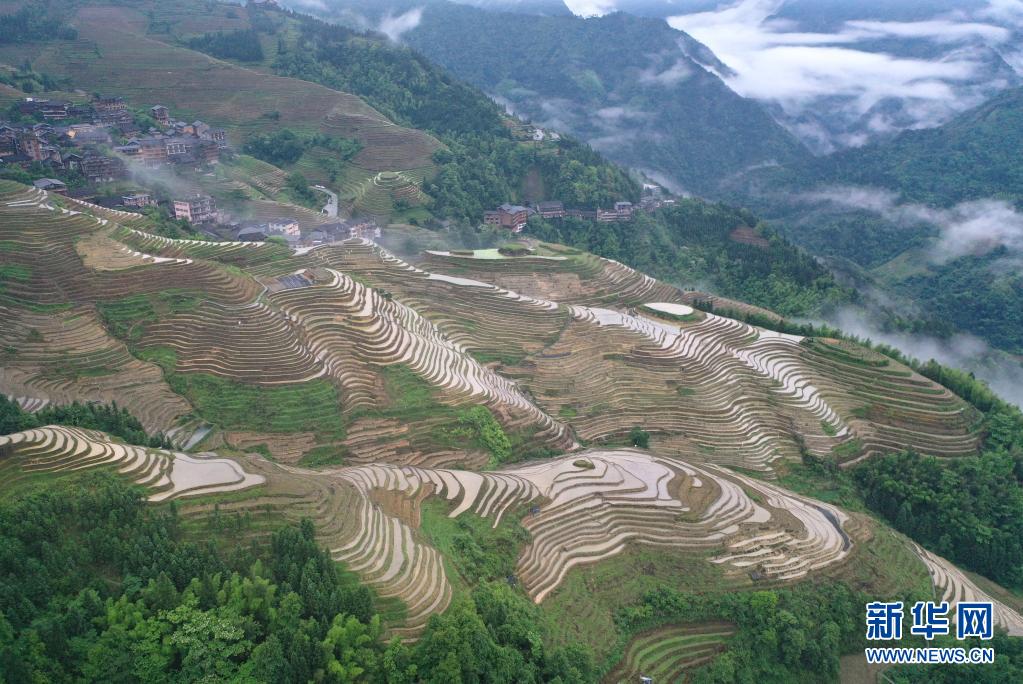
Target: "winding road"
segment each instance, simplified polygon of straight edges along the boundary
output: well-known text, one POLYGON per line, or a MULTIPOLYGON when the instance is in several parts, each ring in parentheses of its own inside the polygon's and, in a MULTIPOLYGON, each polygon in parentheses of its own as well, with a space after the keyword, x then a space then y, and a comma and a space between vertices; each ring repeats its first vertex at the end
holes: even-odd
POLYGON ((338 214, 338 195, 321 185, 313 185, 312 187, 316 190, 328 195, 329 199, 326 205, 320 211, 331 218, 337 218, 338 214))

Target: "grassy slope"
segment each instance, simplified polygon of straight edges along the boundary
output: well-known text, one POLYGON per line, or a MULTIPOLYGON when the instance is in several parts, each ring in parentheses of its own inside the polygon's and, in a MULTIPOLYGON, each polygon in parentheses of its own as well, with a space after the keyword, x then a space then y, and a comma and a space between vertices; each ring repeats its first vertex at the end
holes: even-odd
POLYGON ((365 148, 353 161, 374 170, 393 159, 401 159, 403 168, 430 167, 430 154, 441 145, 428 134, 396 126, 358 97, 296 79, 268 75, 169 44, 147 34, 146 4, 137 9, 120 6, 90 6, 79 9, 75 22, 79 29, 79 40, 30 45, 21 44, 0 49, 0 61, 18 64, 28 56, 37 70, 70 78, 82 89, 125 96, 132 106, 141 107, 159 103, 170 107, 176 116, 187 119, 201 118, 211 124, 224 127, 235 144, 239 144, 250 134, 267 132, 284 127, 307 134, 320 132, 360 140, 365 148), (268 117, 276 111, 280 119, 268 117))

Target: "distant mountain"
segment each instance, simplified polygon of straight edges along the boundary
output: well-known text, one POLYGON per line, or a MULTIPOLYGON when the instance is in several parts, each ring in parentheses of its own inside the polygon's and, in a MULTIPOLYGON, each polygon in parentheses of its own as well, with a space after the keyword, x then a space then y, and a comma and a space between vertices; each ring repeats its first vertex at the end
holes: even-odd
POLYGON ((1015 354, 1023 353, 1023 282, 1018 265, 1023 261, 1023 139, 1023 88, 1013 88, 936 129, 903 132, 891 141, 845 151, 785 168, 761 169, 735 182, 731 200, 749 205, 772 219, 787 236, 813 252, 862 270, 889 294, 900 295, 935 321, 933 332, 967 331, 1015 354))
POLYGON ((883 186, 898 191, 904 200, 948 207, 958 202, 995 197, 1007 198, 1023 208, 1023 159, 1019 156, 1023 146, 1023 88, 1017 87, 1003 92, 982 105, 937 128, 904 132, 888 143, 875 144, 820 158, 806 164, 801 173, 805 181, 883 186))
POLYGON ((706 46, 659 20, 639 18, 619 13, 599 18, 557 17, 487 11, 462 5, 439 3, 425 6, 418 24, 401 35, 403 40, 457 76, 484 89, 521 116, 542 125, 579 136, 614 160, 643 170, 672 188, 704 194, 713 192, 719 180, 755 166, 790 162, 804 158, 807 152, 796 139, 773 120, 758 103, 734 94, 719 77, 731 72, 706 46))
POLYGON ((902 130, 937 126, 1007 88, 1023 84, 1023 14, 1018 7, 975 0, 923 0, 911 2, 828 0, 747 0, 710 7, 703 1, 618 0, 617 9, 667 18, 668 23, 705 43, 737 72, 725 81, 737 92, 767 104, 775 118, 819 154, 887 138, 902 130))

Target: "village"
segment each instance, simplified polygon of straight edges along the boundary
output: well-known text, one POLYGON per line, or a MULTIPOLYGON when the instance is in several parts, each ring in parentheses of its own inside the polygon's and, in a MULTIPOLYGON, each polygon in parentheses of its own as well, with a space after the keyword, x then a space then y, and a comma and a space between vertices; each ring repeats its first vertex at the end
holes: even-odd
MULTIPOLYGON (((142 186, 124 193, 110 193, 109 185, 135 184, 161 169, 185 175, 206 173, 222 160, 233 156, 225 131, 199 120, 188 122, 172 118, 169 108, 158 104, 140 112, 130 110, 122 97, 97 95, 84 103, 28 97, 10 108, 8 119, 0 119, 0 165, 36 176, 31 182, 39 189, 110 208, 136 212, 157 211, 188 224, 193 231, 217 240, 262 241, 275 238, 297 248, 352 238, 379 238, 382 230, 373 220, 337 220, 305 227, 291 217, 272 217, 261 221, 235 217, 217 205, 216 199, 209 194, 181 193, 161 195, 142 186)), ((325 203, 333 208, 329 218, 337 218, 336 199, 325 203)))
POLYGON ((536 216, 545 220, 557 220, 567 218, 574 218, 592 220, 603 223, 631 222, 636 211, 651 212, 661 207, 675 204, 674 199, 660 197, 655 186, 646 186, 643 196, 638 205, 628 201, 619 201, 614 203, 613 208, 607 210, 600 208, 592 209, 566 208, 562 201, 542 201, 530 206, 525 206, 505 203, 493 210, 485 211, 483 215, 483 224, 504 227, 515 233, 522 232, 528 223, 530 218, 536 216))
MULTIPOLYGON (((35 179, 31 181, 38 189, 116 209, 140 212, 154 211, 187 223, 189 230, 211 239, 237 241, 280 240, 294 247, 307 247, 352 238, 379 239, 382 229, 373 218, 341 219, 311 225, 286 216, 254 220, 236 216, 219 205, 211 194, 159 191, 145 187, 145 179, 164 170, 180 175, 208 173, 215 165, 235 157, 224 130, 198 120, 188 122, 174 118, 169 108, 159 104, 140 110, 131 110, 121 96, 94 95, 88 102, 28 97, 9 108, 7 120, 0 119, 0 165, 23 170, 35 179), (126 183, 134 188, 123 193, 111 192, 110 187, 122 187, 126 183)), ((674 201, 646 191, 638 204, 619 200, 610 208, 566 208, 563 202, 555 200, 537 202, 529 206, 507 203, 483 214, 481 224, 521 233, 533 216, 548 220, 572 218, 608 223, 631 221, 636 211, 652 211, 674 201)), ((322 212, 337 219, 336 199, 330 199, 322 212)), ((535 141, 546 135, 542 128, 531 132, 535 141)), ((331 192, 321 186, 314 187, 329 196, 331 192)))

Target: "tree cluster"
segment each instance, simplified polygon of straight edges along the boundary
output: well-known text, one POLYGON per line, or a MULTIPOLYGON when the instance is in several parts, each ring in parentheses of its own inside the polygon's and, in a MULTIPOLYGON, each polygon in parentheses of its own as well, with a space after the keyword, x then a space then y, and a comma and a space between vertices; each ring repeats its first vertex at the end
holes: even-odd
POLYGON ((4 395, 0 394, 0 434, 9 434, 48 425, 64 425, 102 431, 119 438, 129 443, 151 447, 164 447, 169 446, 162 435, 149 435, 140 422, 125 409, 113 404, 88 403, 74 402, 70 404, 48 406, 34 413, 29 413, 4 395))
POLYGON ((666 281, 681 286, 711 283, 718 293, 769 308, 783 315, 804 315, 846 300, 852 295, 837 284, 830 272, 811 257, 772 233, 747 211, 701 200, 685 199, 651 214, 637 212, 631 222, 607 223, 571 217, 557 221, 531 220, 527 229, 529 233, 545 241, 558 242, 614 259, 666 281), (733 240, 731 234, 739 226, 754 228, 766 241, 764 245, 747 244, 733 240))
POLYGON ((109 473, 92 473, 55 482, 0 503, 0 682, 107 682, 126 683, 221 681, 276 684, 318 682, 543 682, 580 683, 593 681, 592 659, 584 649, 546 647, 538 609, 505 583, 483 584, 430 622, 421 640, 412 646, 381 640, 381 622, 369 591, 344 573, 316 543, 310 521, 274 532, 269 546, 222 551, 226 536, 245 528, 245 521, 212 537, 207 545, 189 542, 175 508, 156 510, 146 506, 141 492, 109 473))
POLYGON ((14 13, 0 15, 0 45, 36 41, 63 40, 75 40, 78 34, 76 29, 68 25, 61 19, 51 15, 44 3, 36 4, 29 3, 14 13))
POLYGON ((619 612, 616 621, 624 629, 631 632, 667 623, 695 623, 711 620, 724 620, 734 624, 736 632, 728 643, 727 650, 708 665, 693 672, 687 680, 699 684, 717 684, 804 681, 829 681, 837 678, 840 656, 855 649, 863 642, 862 613, 867 596, 840 583, 824 582, 788 588, 747 592, 687 593, 664 587, 649 592, 640 605, 626 608, 619 612))
POLYGON ((187 41, 187 46, 192 49, 200 51, 222 59, 231 59, 244 62, 261 62, 265 58, 258 34, 255 30, 237 30, 232 32, 218 32, 206 33, 187 41))

